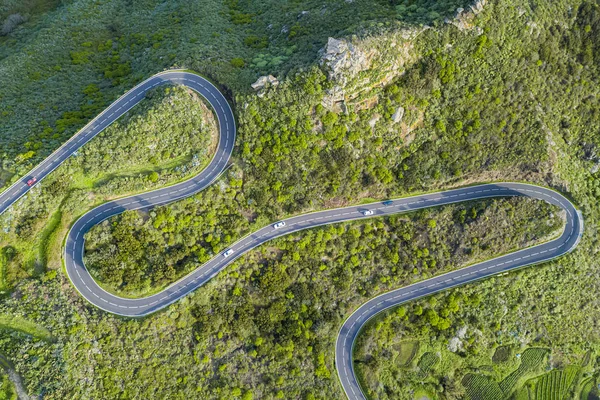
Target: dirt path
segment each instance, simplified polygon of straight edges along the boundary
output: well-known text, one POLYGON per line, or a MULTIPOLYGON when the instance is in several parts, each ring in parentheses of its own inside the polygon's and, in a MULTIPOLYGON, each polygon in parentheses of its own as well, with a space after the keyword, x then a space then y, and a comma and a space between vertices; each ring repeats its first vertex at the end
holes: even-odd
POLYGON ((12 364, 4 355, 0 354, 0 364, 4 369, 7 373, 10 380, 13 384, 16 390, 19 400, 28 400, 33 399, 27 393, 25 389, 21 378, 14 368, 12 364))

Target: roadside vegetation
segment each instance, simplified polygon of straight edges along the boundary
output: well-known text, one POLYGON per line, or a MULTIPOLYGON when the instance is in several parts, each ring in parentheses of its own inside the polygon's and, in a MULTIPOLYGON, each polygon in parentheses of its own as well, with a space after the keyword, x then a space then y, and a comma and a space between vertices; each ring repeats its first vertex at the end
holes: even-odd
POLYGON ((385 29, 402 23, 431 23, 438 21, 464 2, 456 0, 436 1, 434 13, 426 0, 411 1, 409 6, 402 10, 399 3, 386 0, 357 0, 349 3, 344 0, 310 1, 306 2, 270 0, 258 2, 246 0, 212 0, 197 2, 171 1, 167 4, 160 1, 133 2, 122 0, 100 3, 93 0, 81 0, 60 2, 51 0, 4 1, 0 6, 0 139, 0 187, 8 184, 40 161, 126 90, 136 83, 161 70, 175 66, 189 68, 215 79, 229 92, 248 92, 250 85, 261 74, 280 76, 291 71, 309 67, 317 57, 317 52, 330 37, 385 29), (98 89, 92 96, 87 89, 92 83, 98 89))
MULTIPOLYGON (((600 350, 597 206, 600 197, 599 160, 600 14, 596 2, 575 0, 545 1, 532 5, 505 0, 491 1, 462 24, 452 19, 457 4, 403 1, 250 2, 240 1, 185 3, 72 1, 25 21, 0 40, 0 178, 5 184, 49 153, 121 93, 159 69, 175 66, 192 68, 219 81, 233 100, 240 128, 232 167, 214 186, 191 198, 144 213, 125 213, 93 228, 86 241, 88 266, 107 288, 130 295, 143 295, 172 282, 245 233, 289 214, 483 181, 523 180, 553 187, 569 195, 585 215, 586 234, 578 250, 558 260, 401 306, 375 319, 359 338, 355 366, 372 398, 492 398, 510 395, 531 399, 555 389, 568 396, 597 396, 600 350), (331 36, 347 36, 373 66, 341 79, 319 63, 319 51, 331 36), (266 72, 281 78, 279 85, 251 94, 249 84, 266 72), (340 89, 346 93, 331 104, 332 93, 340 89)), ((362 302, 383 291, 556 235, 562 217, 545 203, 516 199, 468 203, 389 218, 314 229, 269 243, 238 260, 207 285, 163 311, 140 320, 118 318, 91 307, 75 292, 61 268, 60 244, 71 221, 94 204, 125 193, 162 186, 200 169, 209 153, 202 153, 194 169, 188 165, 194 154, 210 148, 210 117, 185 89, 169 89, 131 111, 120 126, 94 140, 0 219, 2 285, 8 294, 0 303, 1 314, 23 316, 52 333, 53 341, 38 340, 12 330, 0 330, 0 351, 13 361, 29 392, 55 398, 141 397, 145 398, 324 399, 343 397, 333 362, 335 336, 344 318, 362 302), (147 149, 158 139, 162 144, 152 160, 147 149), (156 131, 144 131, 156 114, 156 131), (200 114, 204 125, 189 130, 200 114)))
MULTIPOLYGON (((520 198, 472 202, 386 218, 316 228, 272 241, 240 258, 201 289, 160 312, 143 319, 122 319, 89 306, 72 290, 66 277, 48 272, 42 277, 44 284, 37 288, 35 279, 27 281, 0 305, 0 310, 17 308, 28 315, 35 309, 35 322, 50 330, 57 341, 36 347, 23 340, 12 337, 0 342, 1 348, 15 362, 31 394, 43 389, 54 397, 69 394, 79 398, 113 397, 134 395, 147 398, 189 397, 212 398, 338 398, 342 395, 337 384, 331 352, 339 326, 349 311, 362 302, 385 290, 497 254, 530 245, 556 233, 563 223, 555 208, 543 202, 520 198), (35 355, 44 354, 44 361, 17 357, 25 349, 35 355), (478 241, 482 231, 487 232, 485 242, 478 241), (518 234, 509 228, 516 225, 522 227, 518 234), (94 379, 85 379, 93 369, 94 379)), ((145 228, 134 225, 134 234, 145 228)))
MULTIPOLYGON (((600 32, 600 15, 597 3, 584 1, 583 3, 558 5, 552 15, 571 15, 568 23, 561 23, 534 12, 521 26, 525 34, 520 37, 524 45, 529 46, 529 53, 519 60, 532 62, 538 69, 538 79, 548 80, 545 84, 519 73, 519 82, 525 85, 539 116, 540 129, 550 137, 549 161, 554 160, 554 173, 561 176, 564 190, 568 190, 585 214, 586 234, 579 250, 548 265, 471 285, 456 292, 443 294, 402 307, 378 318, 362 334, 355 364, 370 397, 376 399, 399 398, 413 399, 413 392, 424 398, 508 398, 529 399, 564 398, 598 399, 600 350, 597 323, 598 300, 596 295, 600 279, 597 260, 598 242, 596 227, 598 216, 598 147, 599 106, 596 95, 599 56, 597 44, 600 32), (419 375, 414 366, 402 367, 391 363, 384 355, 398 341, 419 341, 420 351, 436 354, 440 361, 426 376, 419 375), (423 324, 410 310, 444 308, 457 297, 478 298, 476 303, 466 304, 455 315, 456 323, 443 334, 422 334, 423 324), (540 358, 537 369, 521 367, 524 356, 537 348, 546 349, 548 359, 540 358)), ((501 1, 495 7, 493 26, 505 25, 504 16, 510 14, 501 1)), ((490 28, 484 34, 492 45, 500 40, 490 28)), ((513 58, 514 67, 520 62, 513 58)))
POLYGON ((218 138, 217 125, 212 112, 194 92, 178 86, 156 87, 142 102, 87 144, 36 187, 14 207, 14 211, 6 212, 0 219, 3 228, 0 232, 0 265, 2 290, 7 291, 23 277, 42 275, 48 266, 58 269, 61 265, 61 246, 64 236, 73 220, 92 207, 112 198, 164 186, 194 175, 207 165, 215 150, 218 138))

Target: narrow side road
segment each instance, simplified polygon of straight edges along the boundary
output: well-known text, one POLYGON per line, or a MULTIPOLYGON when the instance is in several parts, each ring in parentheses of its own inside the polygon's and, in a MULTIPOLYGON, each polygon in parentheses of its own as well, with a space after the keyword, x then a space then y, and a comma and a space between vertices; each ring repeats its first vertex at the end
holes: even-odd
POLYGON ((195 177, 184 182, 161 189, 105 203, 82 216, 72 227, 68 234, 65 246, 64 259, 68 276, 79 293, 93 305, 108 312, 129 317, 142 317, 168 306, 201 286, 232 262, 249 251, 274 238, 318 226, 359 219, 379 217, 466 201, 495 197, 523 196, 546 201, 562 208, 567 214, 566 228, 558 239, 425 280, 378 296, 364 304, 348 317, 341 328, 336 343, 335 360, 339 378, 345 392, 350 399, 365 399, 353 371, 352 354, 354 342, 362 326, 379 312, 405 302, 500 273, 556 258, 574 249, 579 242, 583 231, 583 219, 572 203, 562 195, 550 189, 522 183, 505 183, 485 184, 387 201, 322 211, 287 218, 284 226, 266 226, 232 244, 228 249, 159 293, 145 298, 127 299, 106 292, 92 279, 83 262, 84 236, 93 226, 110 217, 128 210, 147 209, 193 195, 210 185, 226 167, 235 144, 236 128, 232 110, 223 95, 210 82, 199 76, 185 71, 173 70, 155 75, 133 88, 116 101, 50 156, 0 195, 0 215, 82 146, 143 99, 148 90, 165 83, 183 84, 198 93, 213 105, 219 124, 219 143, 215 154, 209 165, 195 177), (32 177, 37 180, 30 186, 32 177))

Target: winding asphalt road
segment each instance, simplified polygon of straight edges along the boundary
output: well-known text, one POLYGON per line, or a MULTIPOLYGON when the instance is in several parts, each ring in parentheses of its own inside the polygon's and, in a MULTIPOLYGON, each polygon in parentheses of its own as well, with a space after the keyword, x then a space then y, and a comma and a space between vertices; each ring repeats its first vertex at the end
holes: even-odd
POLYGON ((72 227, 68 234, 64 254, 67 274, 78 292, 92 304, 108 312, 129 317, 141 317, 161 309, 178 300, 201 286, 238 257, 272 239, 308 228, 358 219, 378 217, 460 202, 495 197, 525 196, 546 201, 562 208, 567 216, 565 229, 561 236, 553 241, 506 255, 439 276, 378 296, 359 307, 344 323, 340 330, 336 344, 335 360, 339 378, 349 399, 365 399, 353 371, 352 354, 354 342, 362 326, 379 312, 405 302, 500 273, 549 260, 563 255, 576 247, 583 233, 583 219, 572 203, 562 195, 550 189, 522 183, 507 183, 485 184, 387 201, 304 214, 286 219, 285 226, 277 229, 270 225, 244 237, 231 246, 232 253, 226 258, 222 253, 159 293, 145 298, 129 299, 118 297, 103 290, 90 275, 83 262, 84 236, 93 226, 104 220, 127 210, 144 209, 167 203, 193 195, 210 185, 226 167, 234 146, 236 130, 234 116, 226 99, 210 82, 192 73, 175 70, 157 74, 136 86, 116 101, 22 179, 18 181, 0 195, 0 215, 31 189, 25 182, 35 176, 39 182, 82 146, 143 99, 146 92, 158 85, 167 83, 182 84, 196 91, 210 102, 218 118, 220 135, 219 144, 214 157, 206 169, 190 180, 158 190, 105 203, 82 216, 72 227), (365 210, 371 210, 373 215, 363 215, 365 210))

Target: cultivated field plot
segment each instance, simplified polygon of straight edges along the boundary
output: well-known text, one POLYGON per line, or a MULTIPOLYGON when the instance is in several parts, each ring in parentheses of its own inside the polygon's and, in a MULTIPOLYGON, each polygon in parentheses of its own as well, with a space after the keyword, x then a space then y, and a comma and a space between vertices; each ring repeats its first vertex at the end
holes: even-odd
POLYGON ((514 390, 520 379, 525 378, 528 374, 537 370, 541 367, 545 357, 548 353, 548 349, 538 348, 531 348, 524 351, 521 357, 521 363, 518 369, 505 378, 500 384, 500 387, 505 394, 508 395, 514 390))
MULTIPOLYGON (((520 357, 521 362, 518 368, 511 373, 499 383, 489 376, 474 373, 468 374, 463 378, 462 383, 471 399, 476 400, 507 399, 520 385, 525 379, 543 367, 548 350, 543 348, 529 348, 524 351, 520 357)), ((497 359, 505 357, 496 357, 498 349, 493 357, 497 359)))
POLYGON ((428 375, 431 370, 441 359, 435 354, 431 352, 425 352, 421 357, 417 365, 419 370, 420 375, 424 378, 428 375))
POLYGON ((562 370, 555 370, 548 373, 537 379, 535 385, 535 400, 560 400, 566 398, 572 398, 572 396, 567 396, 568 393, 579 372, 579 368, 575 366, 570 366, 562 370))

